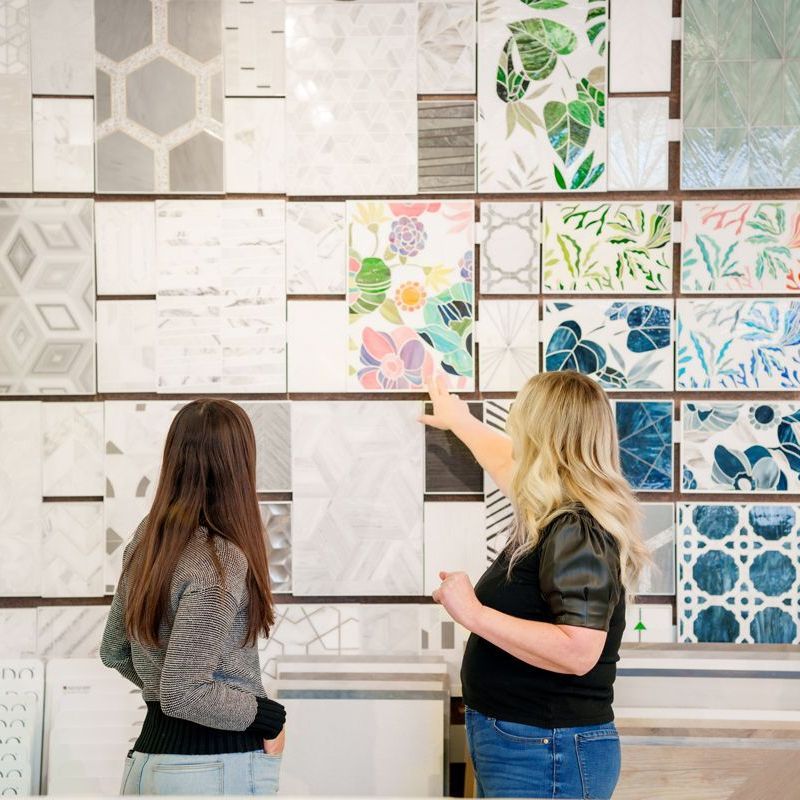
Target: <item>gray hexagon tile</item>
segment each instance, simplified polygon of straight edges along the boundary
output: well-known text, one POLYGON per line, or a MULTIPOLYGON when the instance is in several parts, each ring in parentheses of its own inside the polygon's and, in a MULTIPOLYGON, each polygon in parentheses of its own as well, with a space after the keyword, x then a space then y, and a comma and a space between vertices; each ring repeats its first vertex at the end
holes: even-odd
POLYGON ((221 193, 223 189, 223 149, 222 10, 220 0, 95 0, 96 94, 96 176, 98 193, 170 193, 221 193))

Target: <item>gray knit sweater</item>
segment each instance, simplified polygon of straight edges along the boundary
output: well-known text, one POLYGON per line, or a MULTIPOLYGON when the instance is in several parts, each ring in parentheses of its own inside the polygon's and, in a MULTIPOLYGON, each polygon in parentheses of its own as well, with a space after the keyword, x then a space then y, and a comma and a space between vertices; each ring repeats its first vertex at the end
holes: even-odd
MULTIPOLYGON (((141 688, 150 710, 157 708, 160 714, 219 731, 238 731, 262 738, 273 738, 282 728, 286 713, 281 705, 264 697, 257 647, 244 645, 248 623, 247 559, 239 548, 220 537, 210 536, 201 530, 193 536, 176 566, 171 585, 170 608, 160 627, 160 647, 149 647, 128 639, 124 624, 127 578, 121 579, 112 603, 100 651, 102 661, 141 688), (224 582, 219 579, 210 550, 211 545, 215 548, 224 572, 224 582)), ((123 562, 127 566, 133 549, 143 535, 146 519, 140 525, 125 552, 123 562)), ((169 736, 187 736, 170 731, 169 736)))

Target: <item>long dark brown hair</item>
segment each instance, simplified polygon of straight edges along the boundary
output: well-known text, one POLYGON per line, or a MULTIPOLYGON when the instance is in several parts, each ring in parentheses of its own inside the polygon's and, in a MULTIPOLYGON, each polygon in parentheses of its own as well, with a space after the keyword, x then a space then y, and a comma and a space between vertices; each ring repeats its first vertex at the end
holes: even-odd
POLYGON ((256 490, 256 444, 251 422, 244 410, 233 402, 222 399, 199 399, 184 406, 174 418, 166 439, 159 482, 145 529, 125 568, 128 583, 125 622, 129 637, 147 645, 158 646, 159 628, 169 607, 170 588, 177 562, 191 538, 200 530, 205 531, 209 552, 221 580, 225 581, 224 569, 212 539, 217 536, 234 544, 243 552, 248 562, 247 585, 249 600, 247 643, 252 645, 260 633, 266 635, 274 621, 274 611, 269 579, 267 550, 256 490))

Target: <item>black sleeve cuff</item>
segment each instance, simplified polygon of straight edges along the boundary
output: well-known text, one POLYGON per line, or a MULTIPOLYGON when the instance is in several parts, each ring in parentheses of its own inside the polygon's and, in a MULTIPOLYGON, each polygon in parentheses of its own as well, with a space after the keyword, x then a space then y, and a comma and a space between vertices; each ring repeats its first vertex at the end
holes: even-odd
POLYGON ((247 729, 247 732, 257 733, 263 736, 264 739, 273 739, 279 735, 285 723, 286 715, 285 709, 281 704, 267 698, 256 697, 257 709, 255 719, 247 729))

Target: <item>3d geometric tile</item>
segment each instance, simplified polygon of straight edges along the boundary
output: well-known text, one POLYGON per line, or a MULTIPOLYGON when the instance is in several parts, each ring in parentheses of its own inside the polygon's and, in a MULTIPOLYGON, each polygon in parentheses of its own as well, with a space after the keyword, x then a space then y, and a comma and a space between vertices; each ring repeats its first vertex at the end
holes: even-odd
POLYGON ((702 389, 711 390, 749 390, 795 391, 800 389, 800 302, 781 299, 745 300, 714 299, 710 300, 677 300, 677 365, 676 386, 678 390, 702 389))
POLYGON ((421 94, 475 94, 476 36, 475 3, 471 0, 420 0, 418 14, 417 57, 417 91, 421 94))
POLYGON ((664 191, 668 189, 669 98, 664 97, 611 97, 608 102, 608 191, 664 191))
POLYGON ((482 237, 480 252, 481 272, 481 292, 485 294, 496 293, 535 294, 539 292, 541 203, 505 202, 482 202, 480 206, 480 226, 482 237))
POLYGON ((41 531, 39 516, 42 494, 41 419, 40 402, 0 402, 0 553, 0 596, 27 596, 35 594, 40 582, 40 551, 41 531))
POLYGON ((103 467, 104 438, 103 431, 104 419, 103 404, 96 402, 76 403, 56 402, 42 404, 42 450, 43 466, 42 493, 44 497, 98 497, 103 495, 105 482, 103 467))
POLYGON ((94 91, 94 27, 93 0, 29 0, 30 9, 32 66, 32 88, 34 94, 55 95, 92 95, 94 91))
POLYGON ((574 370, 594 377, 605 389, 643 391, 673 389, 674 373, 672 301, 657 301, 648 299, 628 301, 575 300, 568 302, 548 301, 544 307, 543 331, 545 346, 544 371, 574 370))
MULTIPOLYGON (((281 98, 268 99, 258 98, 225 98, 225 188, 228 193, 282 193, 286 192, 285 155, 286 141, 285 100, 281 98)), ((282 5, 276 0, 268 0, 269 4, 282 5)))
POLYGON ((0 391, 9 394, 91 394, 95 389, 94 341, 94 281, 91 200, 0 199, 0 391))
POLYGON ((673 605, 651 604, 639 605, 629 604, 626 609, 626 627, 622 641, 626 643, 671 643, 676 641, 675 628, 673 621, 673 605))
POLYGON ((418 135, 419 139, 418 188, 419 193, 475 192, 475 103, 471 101, 418 101, 418 135))
POLYGON ((346 301, 306 301, 292 300, 287 304, 288 372, 288 392, 346 392, 347 363, 348 309, 346 301))
POLYGON ((287 138, 288 192, 293 195, 392 195, 414 194, 417 190, 417 85, 416 74, 417 4, 412 2, 348 3, 289 3, 286 8, 286 78, 287 129, 292 133, 287 138))
POLYGON ((274 593, 291 593, 292 587, 292 553, 291 530, 291 503, 282 503, 260 502, 259 506, 262 520, 265 526, 271 588, 274 593))
POLYGON ((16 609, 6 608, 0 610, 0 637, 3 642, 3 655, 7 658, 30 658, 35 657, 36 649, 37 620, 37 612, 35 608, 16 609))
POLYGON ((800 201, 743 201, 685 201, 682 205, 683 236, 681 274, 683 293, 703 293, 707 291, 734 294, 779 294, 800 292, 800 270, 797 265, 800 258, 800 201))
POLYGON ((671 237, 674 208, 672 203, 548 203, 544 203, 543 292, 579 292, 597 294, 640 293, 669 293, 672 287, 673 250, 671 237))
POLYGON ((155 204, 151 202, 97 202, 95 206, 95 223, 97 286, 97 295, 155 295, 157 287, 155 249, 155 204))
POLYGON ((98 391, 119 393, 136 392, 152 393, 157 389, 156 366, 156 333, 157 317, 155 300, 126 300, 104 301, 97 301, 97 377, 98 391))
POLYGON ((41 597, 80 597, 103 596, 105 587, 104 579, 105 539, 103 524, 103 504, 99 502, 75 502, 53 503, 42 503, 42 564, 41 597))
POLYGON ((76 99, 33 98, 33 134, 34 192, 92 192, 94 188, 94 130, 93 101, 89 99, 76 99))
POLYGON ((671 491, 673 487, 673 429, 674 407, 672 401, 655 400, 651 401, 638 400, 626 401, 617 400, 613 402, 618 434, 622 472, 635 491, 671 491))
POLYGON ((474 263, 474 202, 466 201, 351 201, 347 202, 350 321, 348 387, 351 391, 418 391, 430 373, 445 373, 452 389, 466 391, 474 390, 473 337, 474 305, 473 267, 474 263))
POLYGON ((157 367, 160 393, 231 392, 285 392, 286 382, 286 334, 284 242, 285 218, 284 201, 158 201, 156 211, 158 290, 157 367))
POLYGON ((764 505, 682 504, 679 508, 679 585, 678 600, 679 640, 683 642, 728 642, 766 644, 800 644, 800 606, 797 601, 800 584, 800 510, 797 505, 764 505))
POLYGON ((682 402, 681 407, 682 438, 681 446, 682 492, 794 493, 800 491, 800 406, 796 403, 781 403, 751 400, 742 402, 682 402))
POLYGON ((542 3, 526 9, 516 0, 480 0, 478 25, 479 183, 480 192, 603 191, 606 187, 605 163, 606 151, 605 118, 606 50, 606 4, 580 0, 568 3, 542 3))
POLYGON ((609 60, 610 90, 615 93, 656 92, 669 92, 671 88, 671 72, 672 6, 671 0, 615 0, 609 28, 609 38, 613 43, 609 60))
POLYGON ((765 0, 743 4, 733 16, 727 3, 688 0, 683 6, 682 81, 683 126, 681 184, 682 189, 788 188, 800 186, 800 161, 796 144, 800 135, 800 106, 797 101, 800 84, 800 72, 797 68, 797 11, 793 0, 765 0))
POLYGON ((653 563, 647 566, 639 578, 638 595, 675 595, 675 506, 671 503, 643 503, 640 508, 643 514, 642 537, 650 553, 653 563))
POLYGON ((426 502, 424 506, 424 593, 429 594, 442 583, 438 573, 443 570, 450 572, 466 572, 474 584, 486 570, 487 548, 484 519, 484 504, 480 502, 426 502))
POLYGON ((223 9, 225 74, 225 93, 227 97, 239 97, 281 96, 285 94, 284 67, 284 17, 285 3, 281 0, 224 0, 223 9))
POLYGON ((479 323, 480 334, 479 345, 480 384, 482 391, 519 391, 528 379, 539 371, 539 315, 538 300, 483 300, 479 305, 480 318, 479 323))
POLYGON ((210 193, 223 191, 223 151, 222 16, 220 0, 196 3, 185 0, 95 0, 97 191, 103 193, 210 193))
POLYGON ((291 473, 290 420, 290 404, 286 402, 243 401, 239 404, 249 415, 255 433, 257 453, 256 486, 258 492, 288 492, 292 490, 291 473))
POLYGON ((345 206, 343 202, 290 202, 286 205, 286 258, 287 288, 289 294, 344 294, 346 290, 345 264, 346 260, 345 206))
MULTIPOLYGON (((484 488, 485 524, 487 544, 487 559, 489 564, 493 563, 502 551, 508 540, 509 530, 514 520, 514 511, 510 499, 500 491, 488 473, 484 473, 484 488)), ((509 412, 512 404, 512 400, 484 400, 483 417, 486 424, 505 433, 509 412)))
MULTIPOLYGON (((425 493, 430 494, 460 494, 483 493, 483 470, 467 447, 451 431, 425 426, 425 493)), ((476 419, 482 420, 482 402, 471 402, 469 406, 470 411, 476 419)), ((432 414, 432 405, 426 404, 425 413, 432 414)))
POLYGON ((357 402, 300 402, 292 405, 293 537, 293 591, 295 595, 420 595, 423 588, 423 429, 418 421, 419 403, 386 401, 379 403, 357 402))
POLYGON ((108 613, 108 606, 61 606, 39 607, 38 614, 37 654, 39 658, 97 658, 108 613))

